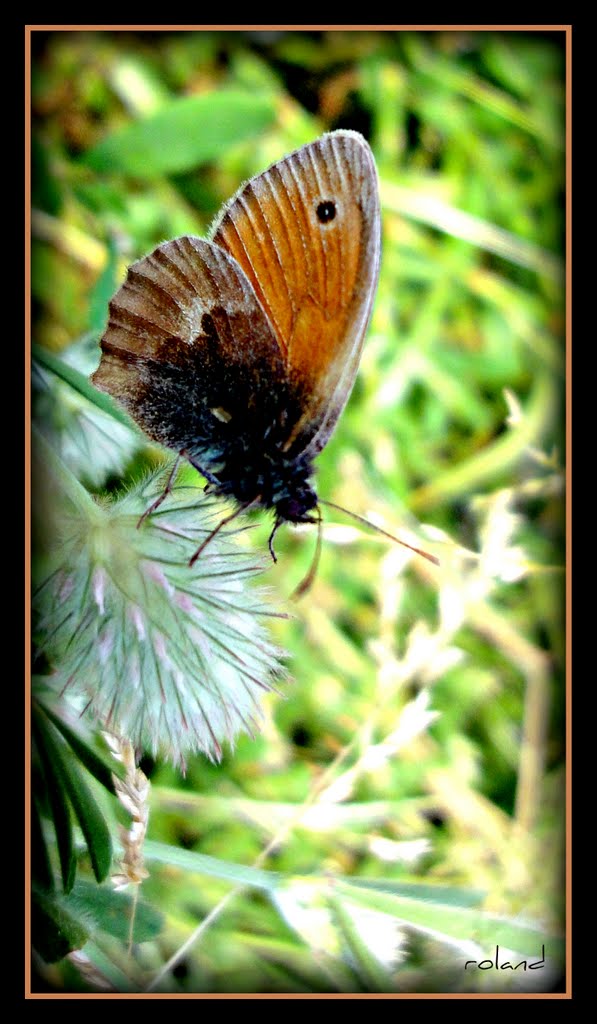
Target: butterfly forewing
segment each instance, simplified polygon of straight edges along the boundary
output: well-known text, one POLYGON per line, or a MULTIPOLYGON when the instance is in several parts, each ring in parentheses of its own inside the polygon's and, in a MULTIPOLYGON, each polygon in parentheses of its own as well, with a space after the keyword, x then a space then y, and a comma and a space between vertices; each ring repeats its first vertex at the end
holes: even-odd
POLYGON ((372 155, 364 139, 356 133, 340 131, 325 136, 295 152, 249 182, 229 204, 214 227, 213 242, 233 256, 247 276, 277 338, 289 381, 305 395, 300 417, 290 428, 285 447, 314 454, 324 446, 351 390, 371 310, 379 271, 380 221, 376 171, 372 155))

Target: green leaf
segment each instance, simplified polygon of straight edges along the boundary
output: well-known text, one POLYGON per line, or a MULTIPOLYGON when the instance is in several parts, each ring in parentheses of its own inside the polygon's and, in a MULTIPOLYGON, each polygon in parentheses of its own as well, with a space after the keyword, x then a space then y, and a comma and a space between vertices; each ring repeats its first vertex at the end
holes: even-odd
POLYGON ((120 218, 126 217, 127 205, 122 189, 113 183, 102 180, 94 180, 90 181, 78 182, 73 184, 73 195, 94 214, 102 217, 108 220, 113 217, 120 218))
POLYGON ((167 104, 154 114, 131 124, 104 139, 96 146, 85 154, 84 161, 98 172, 123 171, 144 179, 190 170, 221 155, 223 151, 262 132, 274 120, 275 110, 270 98, 233 90, 225 90, 207 94, 188 96, 167 104))
POLYGON ((112 774, 123 775, 125 770, 123 766, 115 761, 113 767, 107 764, 97 752, 83 740, 80 734, 73 730, 44 704, 43 710, 62 734, 74 752, 90 774, 98 780, 113 795, 115 792, 112 774))
POLYGON ((371 891, 366 892, 347 882, 338 883, 338 893, 344 893, 352 900, 372 909, 377 909, 394 916, 405 924, 427 933, 432 932, 440 939, 443 935, 448 942, 476 943, 483 949, 493 949, 496 945, 525 954, 537 953, 544 944, 546 956, 562 961, 565 947, 564 940, 558 936, 548 934, 539 924, 511 919, 477 910, 447 905, 371 891))
POLYGON ((31 874, 34 884, 41 889, 52 891, 54 887, 54 880, 49 853, 45 839, 37 800, 33 797, 31 807, 31 874))
POLYGON ((36 890, 33 894, 31 921, 32 945, 46 963, 53 963, 62 959, 69 953, 82 947, 87 940, 89 933, 83 923, 72 914, 61 897, 57 895, 49 895, 36 890))
POLYGON ((330 904, 334 912, 334 918, 354 961, 354 966, 368 991, 385 992, 393 991, 394 987, 391 977, 369 948, 360 933, 353 918, 343 905, 343 901, 333 892, 330 897, 330 904))
POLYGON ((39 714, 33 714, 32 723, 38 751, 43 770, 43 780, 52 818, 58 849, 61 869, 63 888, 67 892, 73 887, 76 873, 76 859, 74 849, 72 823, 67 792, 60 772, 56 770, 56 763, 51 754, 53 747, 52 737, 47 735, 49 726, 39 714))
MULTIPOLYGON (((79 881, 68 895, 44 893, 35 889, 32 902, 32 931, 33 945, 46 962, 56 962, 73 950, 81 948, 96 931, 102 931, 123 942, 129 939, 131 916, 133 912, 133 899, 128 894, 118 893, 107 887, 97 886, 90 882, 79 881)), ((163 927, 163 917, 153 908, 143 901, 137 901, 134 911, 133 942, 139 943, 156 939, 163 927)))
POLYGON ((127 962, 119 954, 119 950, 110 949, 109 954, 103 947, 107 943, 96 944, 91 937, 85 946, 85 955, 117 993, 138 992, 138 983, 136 978, 130 976, 120 965, 121 961, 126 969, 127 962))
POLYGON ((53 173, 48 148, 37 136, 33 135, 31 141, 31 185, 32 191, 31 198, 32 206, 42 210, 54 216, 58 216, 62 207, 62 192, 58 181, 53 173))
POLYGON ((151 906, 138 899, 135 906, 132 896, 128 893, 115 891, 105 886, 97 886, 90 882, 79 880, 69 897, 68 906, 76 913, 93 918, 97 928, 124 942, 128 942, 131 916, 134 912, 133 941, 139 943, 155 939, 162 930, 164 922, 163 916, 151 906))
POLYGON ((211 856, 173 847, 163 843, 147 840, 143 848, 146 860, 159 861, 188 871, 204 874, 235 883, 270 891, 277 887, 283 876, 276 872, 266 871, 248 866, 229 862, 211 856))
POLYGON ((118 405, 106 394, 97 390, 85 375, 40 346, 33 344, 32 349, 33 359, 46 369, 50 371, 72 387, 91 403, 129 428, 139 433, 134 423, 118 405))
POLYGON ((39 710, 33 719, 37 721, 39 737, 44 746, 46 758, 51 767, 59 787, 65 790, 81 827, 88 849, 94 873, 98 881, 102 881, 109 872, 112 859, 112 849, 109 828, 98 805, 84 780, 72 755, 52 724, 48 720, 43 727, 39 710))
POLYGON ((391 893, 398 896, 405 896, 420 900, 440 903, 445 906, 455 906, 468 907, 477 906, 485 899, 485 891, 457 887, 398 881, 391 879, 370 879, 357 877, 349 879, 351 884, 357 887, 391 893))
POLYGON ((108 242, 108 259, 103 270, 90 293, 89 316, 89 326, 91 331, 100 335, 104 330, 106 326, 109 302, 116 290, 118 282, 118 275, 119 253, 114 241, 111 237, 108 242))

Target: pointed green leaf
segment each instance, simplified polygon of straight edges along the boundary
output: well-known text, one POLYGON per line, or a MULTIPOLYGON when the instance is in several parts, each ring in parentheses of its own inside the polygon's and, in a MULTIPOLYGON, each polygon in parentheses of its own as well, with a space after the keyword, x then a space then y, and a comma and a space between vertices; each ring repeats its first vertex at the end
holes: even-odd
POLYGON ((44 712, 51 720, 64 737, 78 758, 88 771, 94 777, 111 793, 115 792, 112 777, 112 773, 119 775, 124 774, 124 767, 114 760, 113 768, 86 742, 80 734, 76 732, 47 707, 43 705, 44 712))
POLYGON ((138 981, 129 975, 121 966, 122 961, 126 967, 126 961, 119 960, 118 952, 112 948, 109 952, 103 947, 108 944, 96 944, 91 936, 85 947, 85 954, 100 973, 117 993, 138 992, 138 981))
POLYGON ((63 201, 62 188, 58 178, 54 175, 52 165, 52 155, 47 144, 40 139, 37 134, 33 134, 31 140, 31 175, 32 191, 31 202, 33 207, 44 211, 54 216, 59 216, 63 201))
POLYGON ((89 325, 91 331, 101 335, 105 329, 108 312, 108 304, 115 292, 118 284, 117 273, 118 273, 119 253, 113 239, 108 240, 108 258, 104 268, 90 293, 89 325))
POLYGON ((131 917, 134 912, 133 942, 138 943, 153 940, 162 930, 164 922, 162 915, 146 902, 137 899, 136 906, 132 897, 128 892, 117 892, 105 886, 97 886, 90 882, 79 880, 69 897, 68 905, 74 913, 80 914, 86 919, 92 918, 96 924, 97 928, 124 942, 128 941, 131 917))
MULTIPOLYGON (((44 729, 38 730, 44 744, 46 755, 59 786, 65 790, 81 827, 88 849, 94 873, 98 881, 102 881, 110 869, 112 858, 112 850, 109 828, 97 803, 81 774, 71 752, 53 725, 47 720, 44 729)), ((35 716, 39 725, 41 716, 39 712, 35 716)))
POLYGON ((394 986, 391 977, 369 947, 359 931, 351 914, 345 908, 342 900, 336 893, 331 893, 329 901, 334 913, 335 921, 352 956, 353 964, 363 983, 368 991, 383 992, 393 992, 394 986))
POLYGON ((42 366, 56 375, 94 405, 132 430, 138 432, 134 423, 118 405, 106 394, 95 389, 87 377, 75 368, 67 364, 52 353, 38 345, 33 344, 32 349, 32 357, 42 366))
POLYGON ((48 736, 49 725, 40 714, 34 714, 32 718, 33 730, 43 770, 43 780, 55 832, 61 868, 63 888, 67 893, 73 886, 76 873, 76 860, 74 848, 72 824, 67 791, 61 774, 52 755, 54 741, 52 735, 48 736))
POLYGON ((166 104, 153 114, 129 125, 107 137, 85 154, 84 162, 99 172, 122 171, 145 179, 164 174, 178 173, 190 170, 221 155, 223 151, 239 142, 252 138, 274 121, 275 109, 270 97, 233 90, 223 90, 213 93, 188 96, 166 104))
POLYGON ((35 891, 33 895, 31 921, 32 945, 46 963, 54 963, 63 958, 72 951, 81 948, 87 940, 89 934, 87 929, 66 907, 60 896, 35 891))
POLYGON ((41 817, 37 801, 33 797, 31 805, 31 872, 33 883, 41 889, 50 891, 54 890, 54 880, 49 853, 42 828, 41 817))
POLYGON ((428 933, 433 932, 439 939, 443 935, 448 942, 477 943, 481 949, 491 949, 498 945, 525 954, 539 952, 544 944, 546 956, 561 962, 564 954, 565 944, 561 937, 549 934, 539 923, 502 917, 479 910, 446 905, 429 901, 403 897, 371 890, 366 891, 347 882, 337 882, 339 894, 345 893, 355 903, 391 914, 405 924, 428 933))
POLYGON ((426 900, 448 906, 472 907, 480 905, 485 897, 485 891, 453 886, 448 886, 402 881, 398 881, 394 879, 371 879, 359 877, 350 878, 350 884, 364 889, 368 889, 391 893, 397 896, 405 896, 420 900, 426 900))
POLYGON ((146 860, 159 861, 188 871, 204 874, 235 883, 270 891, 274 890, 283 878, 279 873, 264 870, 245 865, 232 863, 212 856, 178 848, 160 842, 148 840, 144 846, 146 860))

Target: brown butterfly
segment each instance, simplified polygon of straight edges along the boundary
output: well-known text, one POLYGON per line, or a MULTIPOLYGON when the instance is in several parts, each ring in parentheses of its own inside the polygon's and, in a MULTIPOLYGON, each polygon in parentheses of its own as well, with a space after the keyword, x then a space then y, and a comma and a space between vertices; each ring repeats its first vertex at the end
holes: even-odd
MULTIPOLYGON (((269 546, 280 523, 317 522, 318 498, 311 481, 314 459, 327 442, 352 389, 376 291, 380 264, 380 211, 375 161, 365 138, 353 131, 334 131, 297 150, 242 186, 216 219, 209 241, 187 235, 165 243, 131 266, 124 283, 110 304, 108 327, 101 342, 102 358, 92 383, 118 400, 150 438, 174 450, 200 471, 216 494, 235 498, 238 508, 218 525, 217 530, 248 506, 260 506, 276 513, 269 546)), ((153 511, 169 490, 175 469, 162 496, 147 512, 153 511)), ((194 555, 191 564, 211 538, 211 534, 194 555)))

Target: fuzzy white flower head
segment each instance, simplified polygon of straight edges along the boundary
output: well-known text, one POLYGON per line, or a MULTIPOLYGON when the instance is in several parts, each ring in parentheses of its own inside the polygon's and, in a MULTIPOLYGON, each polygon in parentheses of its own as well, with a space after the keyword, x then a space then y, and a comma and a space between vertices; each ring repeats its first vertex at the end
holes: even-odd
POLYGON ((178 487, 137 530, 138 519, 161 489, 162 474, 147 479, 114 503, 73 509, 62 519, 62 538, 53 572, 39 589, 36 601, 39 643, 54 668, 54 684, 91 712, 103 726, 127 735, 136 747, 165 755, 181 766, 195 750, 219 760, 223 742, 233 743, 240 730, 252 731, 260 715, 258 698, 280 672, 280 654, 264 629, 264 617, 272 614, 262 589, 249 586, 248 580, 263 569, 255 555, 240 547, 222 530, 191 568, 188 559, 222 513, 222 504, 206 497, 198 487, 178 487))

